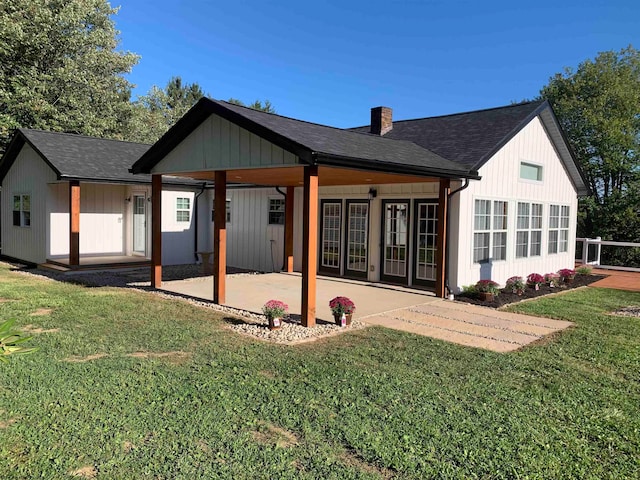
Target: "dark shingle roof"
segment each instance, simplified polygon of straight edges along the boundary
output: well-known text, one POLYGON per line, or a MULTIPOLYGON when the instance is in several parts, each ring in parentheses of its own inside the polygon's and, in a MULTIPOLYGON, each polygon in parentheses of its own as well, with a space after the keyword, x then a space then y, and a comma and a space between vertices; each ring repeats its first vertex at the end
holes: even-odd
POLYGON ((302 162, 346 166, 373 169, 384 169, 395 172, 456 177, 476 177, 474 172, 410 141, 390 139, 312 123, 263 112, 217 100, 202 98, 186 115, 155 144, 151 147, 133 167, 132 171, 147 173, 170 151, 185 138, 205 119, 212 114, 216 114, 248 130, 297 155, 302 162))
MULTIPOLYGON (((129 172, 131 165, 149 149, 150 145, 84 136, 75 134, 52 132, 22 128, 17 130, 12 141, 0 162, 0 181, 4 178, 25 143, 29 144, 43 159, 61 179, 78 179, 88 181, 128 183, 151 183, 151 175, 134 175, 129 172)), ((194 180, 188 179, 167 178, 164 182, 183 184, 194 184, 194 180)))
MULTIPOLYGON (((411 141, 467 168, 477 170, 486 161, 527 122, 536 115, 545 102, 537 101, 489 109, 442 116, 393 122, 393 129, 384 136, 386 138, 411 141)), ((370 126, 352 128, 351 131, 368 134, 370 126)))

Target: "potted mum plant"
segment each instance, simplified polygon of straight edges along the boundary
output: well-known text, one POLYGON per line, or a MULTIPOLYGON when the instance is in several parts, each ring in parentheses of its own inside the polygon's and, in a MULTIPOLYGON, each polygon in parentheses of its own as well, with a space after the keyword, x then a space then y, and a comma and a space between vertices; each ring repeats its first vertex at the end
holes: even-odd
POLYGON ((531 286, 536 290, 539 290, 541 285, 543 284, 545 280, 543 276, 537 273, 532 273, 527 276, 527 284, 531 286))
POLYGON ((526 285, 523 278, 519 276, 514 276, 507 279, 505 284, 505 288, 512 291, 512 293, 519 295, 523 295, 526 285))
POLYGON ((556 273, 548 273, 544 275, 545 282, 549 285, 550 289, 551 288, 559 287, 561 282, 560 275, 556 273))
POLYGON ((572 283, 575 277, 576 273, 576 271, 572 269, 566 268, 558 271, 557 273, 563 283, 568 284, 572 283))
POLYGON ((282 323, 282 319, 287 315, 288 311, 288 305, 281 301, 277 300, 270 300, 265 303, 262 309, 264 314, 267 318, 269 322, 269 329, 272 330, 279 329, 282 323))
POLYGON ((484 301, 492 301, 499 293, 499 284, 496 282, 489 279, 484 279, 478 281, 475 285, 476 292, 478 292, 479 298, 484 301))
POLYGON ((337 325, 346 326, 351 324, 352 316, 356 308, 354 302, 347 297, 337 296, 330 301, 329 305, 337 325))

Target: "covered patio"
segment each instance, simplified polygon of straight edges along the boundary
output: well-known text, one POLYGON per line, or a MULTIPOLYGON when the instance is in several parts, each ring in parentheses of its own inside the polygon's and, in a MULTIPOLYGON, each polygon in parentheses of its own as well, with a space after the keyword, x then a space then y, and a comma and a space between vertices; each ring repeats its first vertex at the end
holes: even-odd
MULTIPOLYGON (((243 302, 253 301, 242 290, 232 293, 236 288, 232 280, 227 281, 225 201, 228 183, 286 188, 285 221, 285 271, 293 273, 294 188, 302 187, 302 268, 297 287, 302 325, 313 328, 319 313, 317 291, 319 228, 319 187, 326 186, 435 183, 437 187, 437 246, 435 256, 435 296, 445 297, 445 279, 448 205, 451 180, 478 178, 476 172, 471 172, 411 142, 387 140, 381 134, 365 135, 269 114, 210 99, 203 98, 159 141, 134 164, 131 172, 152 174, 152 287, 162 287, 161 238, 161 194, 164 174, 214 182, 214 271, 211 298, 217 304, 229 305, 240 295, 243 302)), ((264 287, 273 292, 277 283, 264 287)), ((346 295, 344 284, 337 294, 346 295)), ((363 298, 359 304, 363 305, 372 300, 363 298)), ((384 122, 384 115, 377 123, 384 122)))

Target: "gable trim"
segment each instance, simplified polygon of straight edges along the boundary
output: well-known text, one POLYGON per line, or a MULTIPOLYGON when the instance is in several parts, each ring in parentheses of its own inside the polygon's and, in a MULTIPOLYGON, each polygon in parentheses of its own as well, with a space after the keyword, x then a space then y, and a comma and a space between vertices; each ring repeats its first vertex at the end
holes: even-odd
POLYGON ((25 144, 29 145, 38 155, 51 169, 56 175, 59 181, 62 177, 61 173, 37 147, 26 137, 20 129, 17 129, 11 141, 0 162, 0 183, 2 183, 23 148, 25 144))

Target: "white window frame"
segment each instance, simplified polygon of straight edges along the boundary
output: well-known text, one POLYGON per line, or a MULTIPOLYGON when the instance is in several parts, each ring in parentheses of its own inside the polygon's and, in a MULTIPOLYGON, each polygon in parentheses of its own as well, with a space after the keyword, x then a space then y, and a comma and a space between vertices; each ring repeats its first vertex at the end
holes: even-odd
POLYGON ((516 219, 515 248, 514 250, 516 259, 542 256, 542 226, 544 211, 544 205, 536 202, 516 201, 516 219), (533 234, 538 232, 540 240, 538 244, 538 250, 536 253, 533 248, 533 234), (519 238, 522 234, 526 234, 526 243, 519 242, 519 238), (526 206, 526 215, 521 213, 521 206, 526 206), (519 252, 519 247, 525 245, 525 252, 519 252), (534 215, 534 208, 539 208, 539 215, 534 215))
POLYGON ((544 179, 544 166, 540 164, 531 161, 521 160, 519 164, 518 176, 520 181, 527 183, 542 184, 544 179), (534 179, 526 178, 522 176, 522 166, 533 167, 538 169, 540 179, 534 179))
POLYGON ((285 212, 285 201, 284 197, 268 197, 268 225, 284 226, 286 213, 285 212), (280 216, 282 222, 272 222, 272 214, 280 216), (273 209, 272 202, 278 202, 280 208, 273 209))
MULTIPOLYGON (((230 224, 231 222, 231 200, 232 199, 228 198, 225 201, 225 217, 226 223, 230 224)), ((215 198, 212 202, 211 217, 211 222, 215 222, 215 198)))
POLYGON ((176 222, 183 223, 190 222, 191 218, 191 199, 188 197, 176 197, 176 222), (186 208, 184 205, 184 201, 186 201, 186 208), (184 217, 186 213, 186 218, 184 217))
POLYGON ((13 214, 12 215, 12 222, 13 226, 24 228, 30 228, 31 224, 31 194, 27 193, 14 193, 12 197, 12 203, 13 201, 12 210, 13 214), (29 199, 28 200, 28 209, 25 209, 25 198, 29 199), (18 203, 18 210, 15 209, 16 203, 16 198, 18 203), (17 224, 15 214, 18 213, 17 224))
POLYGON ((548 245, 548 254, 568 253, 568 246, 570 218, 570 205, 552 204, 549 207, 548 245), (552 240, 552 236, 554 236, 555 240, 552 240), (557 214, 553 212, 557 210, 557 214))
POLYGON ((500 261, 506 261, 508 257, 508 234, 509 212, 509 201, 497 199, 474 198, 473 221, 472 254, 472 264, 479 264, 500 261), (478 213, 478 202, 488 202, 489 207, 487 212, 478 213), (488 244, 481 247, 477 247, 476 239, 480 236, 487 238, 488 234, 488 244), (487 256, 476 259, 476 252, 481 249, 487 251, 487 256), (496 255, 497 249, 503 250, 503 254, 498 257, 496 255), (504 206, 506 210, 502 210, 498 213, 496 207, 504 206), (498 238, 504 239, 504 243, 497 244, 498 238), (498 226, 498 222, 502 224, 498 226))

